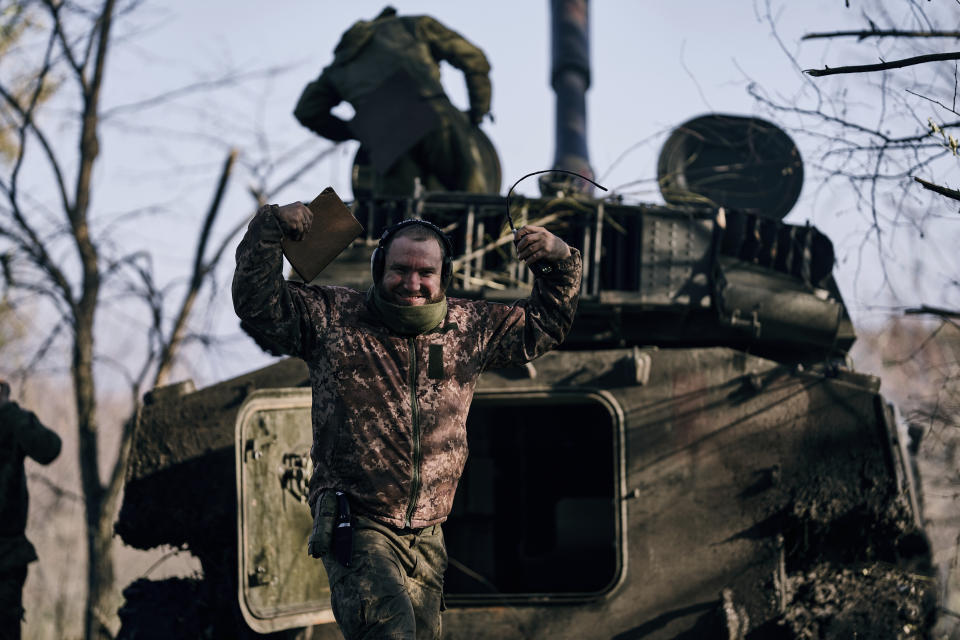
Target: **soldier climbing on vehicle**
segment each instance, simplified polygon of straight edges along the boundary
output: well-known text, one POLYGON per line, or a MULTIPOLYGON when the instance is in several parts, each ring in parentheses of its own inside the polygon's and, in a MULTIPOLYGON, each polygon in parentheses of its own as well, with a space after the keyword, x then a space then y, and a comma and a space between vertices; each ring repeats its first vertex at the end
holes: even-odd
POLYGON ((360 155, 372 165, 378 192, 393 195, 411 194, 416 177, 428 189, 491 193, 499 189, 499 163, 479 125, 491 109, 490 65, 482 50, 430 16, 397 16, 395 9, 387 5, 375 19, 357 21, 344 34, 335 49, 333 62, 304 90, 293 113, 299 122, 319 135, 334 141, 357 139, 362 143, 360 155), (464 72, 469 100, 469 110, 464 114, 450 102, 440 82, 440 61, 445 61, 464 72), (356 115, 347 122, 330 111, 344 100, 351 104, 356 115), (491 176, 488 154, 493 153, 497 177, 491 176))

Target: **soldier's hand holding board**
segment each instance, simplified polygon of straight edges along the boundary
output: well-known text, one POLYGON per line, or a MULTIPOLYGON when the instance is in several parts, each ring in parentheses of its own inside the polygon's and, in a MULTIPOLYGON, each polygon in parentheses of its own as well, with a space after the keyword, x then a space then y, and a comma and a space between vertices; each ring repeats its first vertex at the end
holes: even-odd
POLYGON ((331 187, 327 187, 307 206, 297 202, 277 208, 274 213, 284 233, 282 244, 284 255, 304 282, 310 282, 362 232, 363 228, 331 187))

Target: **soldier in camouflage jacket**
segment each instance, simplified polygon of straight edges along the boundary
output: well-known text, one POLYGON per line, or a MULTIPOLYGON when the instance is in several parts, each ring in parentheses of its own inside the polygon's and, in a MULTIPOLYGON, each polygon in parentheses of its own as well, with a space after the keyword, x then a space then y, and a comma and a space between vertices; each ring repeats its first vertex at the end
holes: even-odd
POLYGON ((293 113, 299 122, 312 131, 333 141, 360 140, 379 179, 379 192, 399 195, 412 193, 414 175, 419 177, 427 188, 484 193, 495 192, 500 185, 490 183, 476 159, 480 154, 474 130, 490 110, 491 98, 490 65, 482 50, 430 16, 397 16, 393 7, 387 7, 373 20, 359 20, 348 29, 336 47, 333 61, 303 91, 293 113), (450 102, 441 83, 440 62, 444 60, 464 73, 470 108, 465 115, 450 102), (354 106, 355 118, 347 122, 330 111, 344 100, 354 106))
MULTIPOLYGON (((346 493, 358 517, 386 535, 434 535, 448 515, 467 456, 466 418, 478 377, 483 370, 526 363, 560 344, 573 322, 580 285, 580 253, 542 227, 524 227, 518 231, 518 256, 529 264, 543 260, 555 266, 547 275, 537 276, 531 296, 512 305, 445 298, 444 291, 450 277, 442 263, 449 248, 424 224, 410 224, 381 241, 381 273, 374 273, 374 287, 366 293, 336 286, 312 286, 283 280, 281 236, 295 237, 310 227, 312 216, 307 208, 297 203, 283 207, 264 207, 256 214, 239 246, 233 286, 234 306, 245 330, 270 352, 303 357, 309 368, 312 386, 313 468, 309 500, 315 514, 322 510, 321 497, 336 489, 346 493), (405 323, 405 311, 425 312, 426 322, 405 323)), ((338 610, 338 567, 324 556, 333 592, 334 611, 346 637, 353 637, 338 610)), ((447 560, 444 552, 437 568, 440 580, 447 560)), ((371 616, 369 602, 363 608, 371 616)))

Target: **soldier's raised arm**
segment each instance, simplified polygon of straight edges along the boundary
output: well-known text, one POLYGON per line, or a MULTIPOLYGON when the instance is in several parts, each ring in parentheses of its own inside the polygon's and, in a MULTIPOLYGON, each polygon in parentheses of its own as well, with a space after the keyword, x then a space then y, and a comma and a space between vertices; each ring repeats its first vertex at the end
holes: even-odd
POLYGON ((335 142, 348 140, 354 137, 347 122, 333 114, 331 110, 343 101, 335 87, 322 75, 307 85, 302 93, 294 110, 294 116, 302 125, 315 133, 335 142))
POLYGON ((471 119, 476 125, 490 110, 492 90, 489 75, 491 67, 483 51, 459 34, 429 16, 422 16, 418 19, 417 27, 424 40, 428 42, 432 54, 436 60, 444 60, 464 73, 469 98, 471 119))
POLYGON ((551 267, 548 271, 537 275, 530 296, 511 305, 488 305, 483 351, 483 369, 497 368, 520 364, 535 359, 562 343, 573 323, 579 297, 582 268, 580 252, 543 227, 525 226, 517 231, 517 256, 529 266, 542 261, 551 267))
POLYGON ((262 348, 275 355, 301 355, 307 350, 323 324, 325 313, 321 302, 314 297, 308 303, 301 294, 306 285, 286 281, 283 275, 282 237, 297 239, 309 230, 312 223, 312 213, 304 204, 297 202, 282 207, 267 205, 260 208, 250 223, 236 253, 236 265, 232 286, 234 308, 244 330, 253 337, 262 348))

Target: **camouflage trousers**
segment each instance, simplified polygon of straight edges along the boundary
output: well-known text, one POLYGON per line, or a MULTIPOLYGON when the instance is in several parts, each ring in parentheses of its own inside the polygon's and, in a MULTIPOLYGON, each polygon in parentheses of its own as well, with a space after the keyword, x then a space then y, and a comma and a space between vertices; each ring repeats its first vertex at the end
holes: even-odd
POLYGON ((0 571, 0 640, 21 640, 21 622, 23 618, 22 597, 22 592, 27 574, 27 564, 0 571))
POLYGON ((412 530, 398 530, 357 514, 354 518, 353 550, 350 567, 344 567, 328 552, 322 558, 331 586, 331 602, 335 618, 346 640, 436 640, 440 639, 443 578, 447 563, 447 555, 440 525, 412 530))

